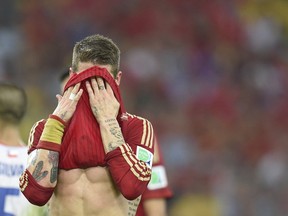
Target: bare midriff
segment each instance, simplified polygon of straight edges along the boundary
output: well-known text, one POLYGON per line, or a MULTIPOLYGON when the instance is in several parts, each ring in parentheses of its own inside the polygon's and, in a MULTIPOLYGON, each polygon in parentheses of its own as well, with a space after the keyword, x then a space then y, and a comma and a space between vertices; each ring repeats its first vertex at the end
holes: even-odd
POLYGON ((119 192, 115 187, 108 171, 107 168, 101 167, 92 167, 94 168, 65 170, 59 170, 58 182, 54 194, 49 202, 49 216, 99 216, 125 216, 130 214, 127 212, 128 206, 128 202, 119 192))

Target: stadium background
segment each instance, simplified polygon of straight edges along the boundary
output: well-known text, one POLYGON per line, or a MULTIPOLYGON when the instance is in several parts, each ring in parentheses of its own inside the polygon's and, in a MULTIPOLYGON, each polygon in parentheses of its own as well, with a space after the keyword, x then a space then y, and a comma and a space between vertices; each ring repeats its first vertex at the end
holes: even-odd
POLYGON ((122 59, 121 68, 124 73, 123 82, 121 86, 127 109, 131 112, 149 118, 157 130, 165 158, 170 184, 175 194, 174 198, 169 201, 169 216, 279 216, 288 214, 288 172, 287 168, 288 156, 288 94, 287 34, 288 20, 288 1, 284 0, 136 0, 99 0, 58 0, 40 1, 0 0, 0 80, 12 81, 25 87, 29 97, 28 115, 22 125, 22 132, 25 139, 32 124, 40 118, 46 118, 56 104, 55 94, 59 91, 59 75, 70 63, 72 47, 75 42, 90 34, 99 33, 113 38, 122 51, 122 59))

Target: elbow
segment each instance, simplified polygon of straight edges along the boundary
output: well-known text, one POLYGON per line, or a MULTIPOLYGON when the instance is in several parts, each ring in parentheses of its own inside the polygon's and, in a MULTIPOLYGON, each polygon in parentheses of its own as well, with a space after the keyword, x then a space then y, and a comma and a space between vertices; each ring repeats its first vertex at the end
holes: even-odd
POLYGON ((145 182, 141 182, 137 181, 136 182, 132 181, 129 181, 129 183, 126 182, 125 186, 120 187, 120 190, 123 196, 128 200, 133 200, 137 198, 138 197, 143 194, 147 187, 149 181, 145 182))
POLYGON ((123 191, 122 194, 127 200, 133 200, 140 196, 145 191, 141 192, 143 191, 138 191, 132 190, 134 191, 123 191))
POLYGON ((43 198, 45 197, 40 198, 37 196, 32 196, 34 195, 30 196, 26 196, 26 194, 24 194, 24 195, 29 202, 34 205, 39 206, 43 206, 48 203, 49 200, 51 196, 49 198, 47 197, 43 198))

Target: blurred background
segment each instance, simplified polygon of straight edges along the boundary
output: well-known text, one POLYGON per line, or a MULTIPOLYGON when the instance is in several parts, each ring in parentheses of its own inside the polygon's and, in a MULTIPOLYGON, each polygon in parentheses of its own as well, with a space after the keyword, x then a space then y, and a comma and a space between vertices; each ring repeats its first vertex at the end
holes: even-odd
POLYGON ((55 96, 60 90, 59 76, 71 63, 71 54, 74 43, 91 34, 100 33, 113 39, 119 46, 122 52, 121 68, 123 75, 121 87, 127 111, 148 118, 153 123, 159 138, 166 164, 169 181, 175 196, 169 200, 169 216, 277 216, 288 215, 288 132, 288 55, 287 51, 288 33, 288 0, 282 0, 115 0, 58 0, 40 1, 0 0, 0 81, 12 81, 24 87, 28 93, 29 105, 28 114, 22 125, 23 137, 27 140, 29 131, 34 122, 47 116, 53 111, 57 101, 55 96))

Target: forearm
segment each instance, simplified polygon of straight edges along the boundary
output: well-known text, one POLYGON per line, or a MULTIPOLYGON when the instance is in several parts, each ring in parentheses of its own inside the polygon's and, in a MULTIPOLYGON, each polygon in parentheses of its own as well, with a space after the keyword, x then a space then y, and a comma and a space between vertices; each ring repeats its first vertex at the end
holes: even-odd
POLYGON ((103 145, 104 149, 106 154, 111 151, 124 144, 125 142, 124 138, 123 137, 121 129, 117 120, 115 119, 117 118, 108 118, 100 121, 99 122, 100 129, 103 145))
POLYGON ((124 197, 129 200, 133 200, 142 194, 146 189, 151 177, 151 170, 146 164, 146 163, 138 159, 128 144, 124 143, 124 144, 118 147, 114 150, 107 153, 105 159, 110 172, 113 179, 118 188, 121 192, 124 197))
POLYGON ((100 121, 100 128, 102 140, 106 154, 109 153, 107 156, 114 159, 109 160, 107 164, 109 168, 113 178, 117 185, 120 190, 125 197, 129 199, 133 199, 137 197, 143 193, 146 188, 151 176, 151 170, 143 161, 139 160, 132 150, 130 146, 126 144, 119 124, 115 118, 108 118, 100 121), (133 187, 130 186, 133 185, 133 187))
POLYGON ((40 206, 46 204, 52 195, 55 187, 57 183, 57 178, 59 157, 60 147, 65 126, 63 122, 56 116, 50 116, 45 125, 41 136, 36 149, 29 154, 28 166, 22 174, 19 180, 19 186, 22 192, 27 199, 33 204, 40 206))
POLYGON ((30 156, 34 155, 31 162, 29 163, 27 167, 22 174, 19 180, 19 185, 20 189, 23 194, 32 204, 40 206, 45 205, 51 197, 54 191, 54 189, 57 183, 58 163, 59 153, 55 151, 48 150, 42 149, 35 149, 30 155, 30 156))
POLYGON ((57 182, 58 170, 59 152, 50 150, 42 149, 37 149, 35 155, 32 159, 32 160, 30 164, 29 163, 27 169, 33 177, 38 184, 44 187, 55 187, 57 182))

